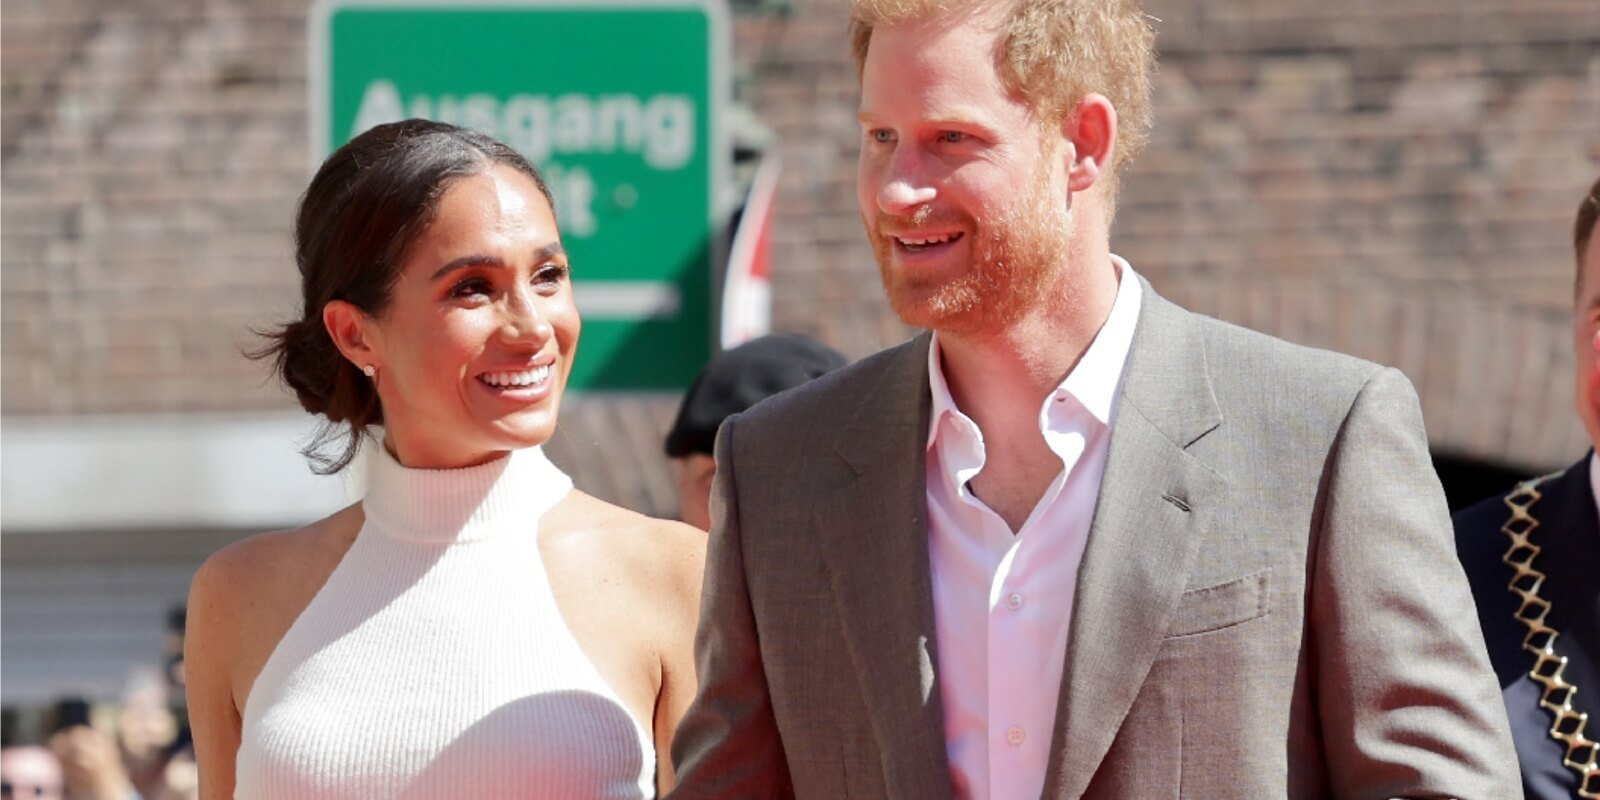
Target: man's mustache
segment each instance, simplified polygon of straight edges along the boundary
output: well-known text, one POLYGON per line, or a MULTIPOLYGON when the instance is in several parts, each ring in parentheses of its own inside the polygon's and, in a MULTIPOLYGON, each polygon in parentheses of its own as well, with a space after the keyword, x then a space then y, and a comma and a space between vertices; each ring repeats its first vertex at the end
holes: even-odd
POLYGON ((909 215, 895 215, 880 211, 876 213, 874 231, 887 236, 903 235, 932 229, 940 231, 957 230, 967 231, 972 228, 970 216, 935 208, 929 205, 921 205, 909 215))

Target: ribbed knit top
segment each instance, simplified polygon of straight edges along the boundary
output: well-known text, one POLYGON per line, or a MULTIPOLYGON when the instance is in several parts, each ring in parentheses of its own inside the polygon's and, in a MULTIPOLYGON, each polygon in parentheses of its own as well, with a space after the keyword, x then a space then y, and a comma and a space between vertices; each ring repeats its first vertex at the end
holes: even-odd
POLYGON ((537 544, 539 519, 571 490, 571 480, 537 448, 520 450, 486 465, 456 470, 419 470, 402 467, 380 446, 367 456, 368 486, 363 502, 366 520, 346 555, 274 650, 255 681, 244 708, 236 775, 236 798, 285 800, 347 798, 653 798, 656 757, 648 725, 635 720, 578 645, 556 606, 537 544))

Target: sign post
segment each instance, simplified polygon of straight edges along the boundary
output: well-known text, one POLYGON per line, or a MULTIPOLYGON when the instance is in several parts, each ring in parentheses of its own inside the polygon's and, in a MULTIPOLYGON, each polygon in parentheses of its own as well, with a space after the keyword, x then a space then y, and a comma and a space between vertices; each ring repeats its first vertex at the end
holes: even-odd
POLYGON ((584 328, 570 384, 575 390, 683 390, 709 356, 712 342, 711 281, 720 221, 717 198, 728 155, 720 124, 726 102, 726 19, 722 0, 321 0, 310 14, 310 132, 315 162, 372 125, 420 116, 481 130, 513 146, 540 169, 555 197, 558 221, 573 267, 574 289, 584 328))

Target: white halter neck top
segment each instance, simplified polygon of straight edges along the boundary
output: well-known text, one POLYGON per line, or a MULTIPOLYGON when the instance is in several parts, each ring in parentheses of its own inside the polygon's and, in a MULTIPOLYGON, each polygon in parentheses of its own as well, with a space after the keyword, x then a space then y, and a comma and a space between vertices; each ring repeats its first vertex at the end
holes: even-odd
POLYGON ((571 481, 537 448, 521 450, 483 466, 454 470, 405 469, 379 445, 367 457, 369 486, 363 501, 365 521, 349 551, 267 660, 246 701, 236 768, 236 798, 284 800, 350 798, 653 798, 656 755, 648 726, 634 719, 580 648, 558 611, 537 546, 538 520, 571 490, 571 481))

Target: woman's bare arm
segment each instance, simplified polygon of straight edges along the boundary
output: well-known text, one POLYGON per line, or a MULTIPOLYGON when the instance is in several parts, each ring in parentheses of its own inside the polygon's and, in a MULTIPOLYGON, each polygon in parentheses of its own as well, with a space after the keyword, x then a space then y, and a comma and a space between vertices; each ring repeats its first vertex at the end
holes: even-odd
POLYGON ((698 620, 705 559, 706 537, 704 532, 686 525, 671 524, 670 530, 662 532, 661 573, 659 607, 665 610, 660 649, 662 680, 656 708, 654 731, 658 768, 658 794, 664 794, 675 785, 675 774, 670 754, 673 734, 695 696, 697 685, 694 657, 694 637, 698 620))
POLYGON ((239 601, 233 560, 227 550, 208 558, 195 576, 189 595, 185 638, 184 667, 189 719, 193 734, 201 800, 231 800, 234 794, 235 758, 240 740, 242 702, 235 702, 232 686, 233 663, 231 657, 239 651, 229 634, 237 634, 239 601))

